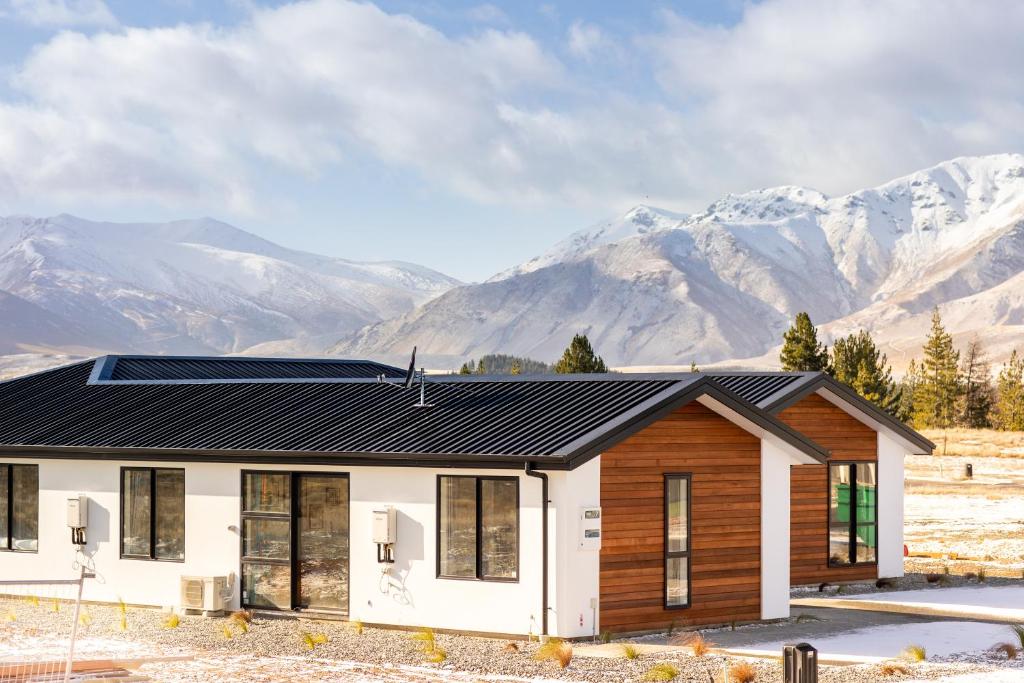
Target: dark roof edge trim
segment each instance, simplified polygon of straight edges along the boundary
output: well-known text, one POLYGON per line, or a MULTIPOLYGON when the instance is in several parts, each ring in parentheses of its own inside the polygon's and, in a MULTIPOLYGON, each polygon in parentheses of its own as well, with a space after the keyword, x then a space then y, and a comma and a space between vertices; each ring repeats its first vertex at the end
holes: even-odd
POLYGON ((770 413, 744 400, 707 377, 701 376, 699 380, 690 383, 680 388, 674 388, 661 393, 602 429, 600 434, 589 436, 591 440, 578 446, 574 452, 567 453, 569 469, 575 469, 626 438, 664 417, 672 411, 689 403, 704 395, 709 396, 798 450, 823 463, 829 458, 829 451, 813 441, 794 430, 770 413))
POLYGON ((861 396, 855 391, 826 374, 820 373, 814 381, 802 386, 798 392, 776 399, 769 405, 765 405, 765 410, 775 414, 795 404, 812 393, 824 388, 877 421, 907 441, 918 446, 929 455, 936 447, 934 443, 887 412, 861 396))

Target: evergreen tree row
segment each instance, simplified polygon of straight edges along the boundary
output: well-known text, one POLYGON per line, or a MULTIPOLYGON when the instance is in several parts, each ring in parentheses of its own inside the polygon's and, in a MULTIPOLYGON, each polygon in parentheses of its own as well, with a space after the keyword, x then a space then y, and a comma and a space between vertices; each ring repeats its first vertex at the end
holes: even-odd
POLYGON ((886 355, 880 352, 870 335, 864 330, 836 340, 831 351, 818 340, 815 328, 807 313, 800 313, 785 334, 780 359, 783 369, 789 371, 820 371, 828 373, 880 407, 917 428, 941 428, 956 427, 1024 430, 1024 358, 1014 350, 993 384, 990 364, 980 340, 972 340, 962 354, 955 346, 951 335, 946 331, 937 308, 933 312, 930 332, 922 349, 922 361, 911 360, 903 381, 895 382, 886 355))
POLYGON ((486 354, 477 361, 471 360, 461 366, 458 374, 465 375, 503 375, 542 374, 605 373, 609 371, 601 356, 597 355, 586 335, 576 334, 558 362, 551 365, 533 359, 505 354, 486 354))

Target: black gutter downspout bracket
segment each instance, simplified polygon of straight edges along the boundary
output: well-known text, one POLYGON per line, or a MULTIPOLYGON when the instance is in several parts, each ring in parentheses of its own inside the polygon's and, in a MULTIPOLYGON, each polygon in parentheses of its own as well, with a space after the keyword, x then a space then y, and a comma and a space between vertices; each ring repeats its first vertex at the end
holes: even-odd
POLYGON ((541 636, 547 637, 548 633, 548 615, 549 607, 548 578, 549 572, 548 529, 549 483, 547 473, 539 472, 532 469, 532 463, 528 462, 525 465, 525 474, 531 477, 540 478, 542 486, 542 534, 541 538, 542 546, 542 605, 541 636))

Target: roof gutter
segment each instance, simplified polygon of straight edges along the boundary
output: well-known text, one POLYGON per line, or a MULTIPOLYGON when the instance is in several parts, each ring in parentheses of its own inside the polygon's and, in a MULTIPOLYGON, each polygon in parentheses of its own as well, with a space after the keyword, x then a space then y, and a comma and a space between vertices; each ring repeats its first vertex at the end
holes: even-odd
POLYGON ((549 600, 548 587, 549 565, 548 534, 549 484, 548 475, 542 472, 538 472, 533 469, 534 464, 527 462, 525 466, 525 475, 541 479, 542 510, 542 532, 541 536, 542 550, 542 595, 541 636, 545 638, 548 634, 548 622, 549 600))

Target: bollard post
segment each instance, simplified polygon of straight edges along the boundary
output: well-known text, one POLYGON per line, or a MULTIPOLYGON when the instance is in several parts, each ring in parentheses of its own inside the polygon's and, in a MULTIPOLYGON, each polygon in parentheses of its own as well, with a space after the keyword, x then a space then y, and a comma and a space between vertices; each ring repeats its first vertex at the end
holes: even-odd
POLYGON ((808 643, 801 643, 794 645, 787 645, 783 647, 784 683, 817 683, 817 650, 808 643))

